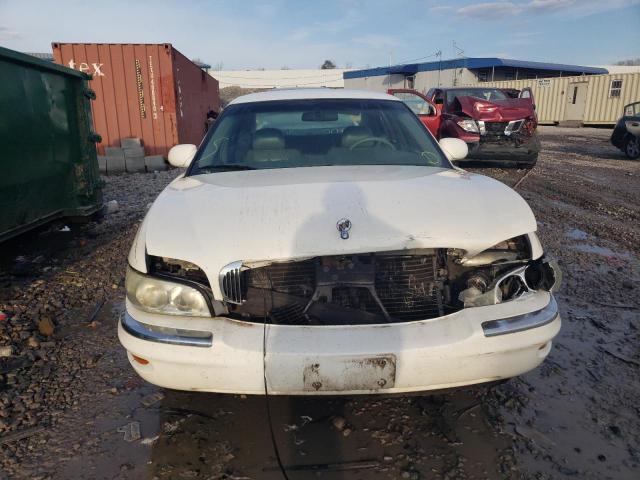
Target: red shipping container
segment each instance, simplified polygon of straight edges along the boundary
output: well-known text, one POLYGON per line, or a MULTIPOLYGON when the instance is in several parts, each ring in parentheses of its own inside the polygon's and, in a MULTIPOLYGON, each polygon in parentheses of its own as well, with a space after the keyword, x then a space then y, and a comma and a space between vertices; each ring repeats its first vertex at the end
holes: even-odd
POLYGON ((219 87, 217 81, 169 44, 118 44, 52 43, 53 55, 56 63, 93 75, 90 85, 98 97, 92 103, 94 131, 102 136, 102 142, 97 145, 99 154, 104 154, 104 146, 119 147, 121 138, 136 137, 142 139, 146 155, 166 155, 171 147, 179 143, 199 144, 205 132, 206 115, 209 110, 219 111, 219 87))

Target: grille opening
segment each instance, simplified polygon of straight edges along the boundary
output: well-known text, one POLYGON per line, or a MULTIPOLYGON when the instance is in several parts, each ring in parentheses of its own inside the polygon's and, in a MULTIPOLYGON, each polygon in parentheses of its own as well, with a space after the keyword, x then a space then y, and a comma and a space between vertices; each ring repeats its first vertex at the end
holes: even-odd
MULTIPOLYGON (((231 316, 258 321, 266 318, 273 323, 291 325, 337 325, 391 323, 433 318, 444 315, 446 308, 444 304, 445 293, 440 257, 435 250, 429 250, 424 253, 408 254, 366 254, 317 257, 303 261, 275 263, 245 270, 241 274, 243 301, 230 308, 231 316)), ((231 285, 229 291, 234 292, 231 285)))

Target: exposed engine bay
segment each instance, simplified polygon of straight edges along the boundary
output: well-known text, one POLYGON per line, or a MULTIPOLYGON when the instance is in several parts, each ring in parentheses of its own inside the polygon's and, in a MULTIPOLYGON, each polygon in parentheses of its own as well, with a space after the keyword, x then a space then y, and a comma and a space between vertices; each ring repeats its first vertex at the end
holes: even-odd
MULTIPOLYGON (((529 243, 525 235, 501 243, 470 258, 465 257, 465 251, 454 249, 424 249, 331 256, 321 256, 287 262, 233 262, 220 273, 220 285, 224 298, 221 315, 241 320, 287 325, 339 325, 395 323, 435 318, 467 308, 490 305, 510 301, 539 289, 550 290, 560 281, 559 269, 551 262, 531 259, 529 243)), ((212 298, 210 286, 202 270, 188 262, 150 256, 149 268, 153 273, 197 284, 212 298)))

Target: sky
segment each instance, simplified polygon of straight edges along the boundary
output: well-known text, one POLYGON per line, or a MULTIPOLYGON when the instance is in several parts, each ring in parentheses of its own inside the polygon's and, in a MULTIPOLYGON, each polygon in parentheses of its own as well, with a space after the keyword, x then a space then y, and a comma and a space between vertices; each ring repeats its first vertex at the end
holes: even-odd
POLYGON ((340 67, 362 68, 417 61, 435 60, 435 52, 441 51, 443 59, 461 55, 469 57, 495 56, 516 59, 590 65, 610 64, 616 61, 640 57, 640 0, 522 0, 487 2, 432 0, 322 0, 318 1, 290 0, 183 0, 179 2, 136 0, 105 0, 97 2, 73 0, 0 0, 0 45, 15 50, 33 52, 51 52, 51 42, 116 43, 171 43, 189 58, 196 58, 224 70, 243 69, 318 68, 325 59, 331 59, 340 67))

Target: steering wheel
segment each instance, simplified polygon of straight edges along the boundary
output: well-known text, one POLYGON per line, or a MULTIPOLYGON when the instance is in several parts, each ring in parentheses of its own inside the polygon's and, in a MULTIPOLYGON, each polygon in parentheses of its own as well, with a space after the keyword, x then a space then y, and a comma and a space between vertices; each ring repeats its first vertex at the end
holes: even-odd
POLYGON ((365 137, 355 142, 348 150, 353 150, 360 145, 366 142, 372 142, 382 144, 391 148, 392 150, 396 150, 396 147, 390 142, 384 138, 380 137, 365 137))

